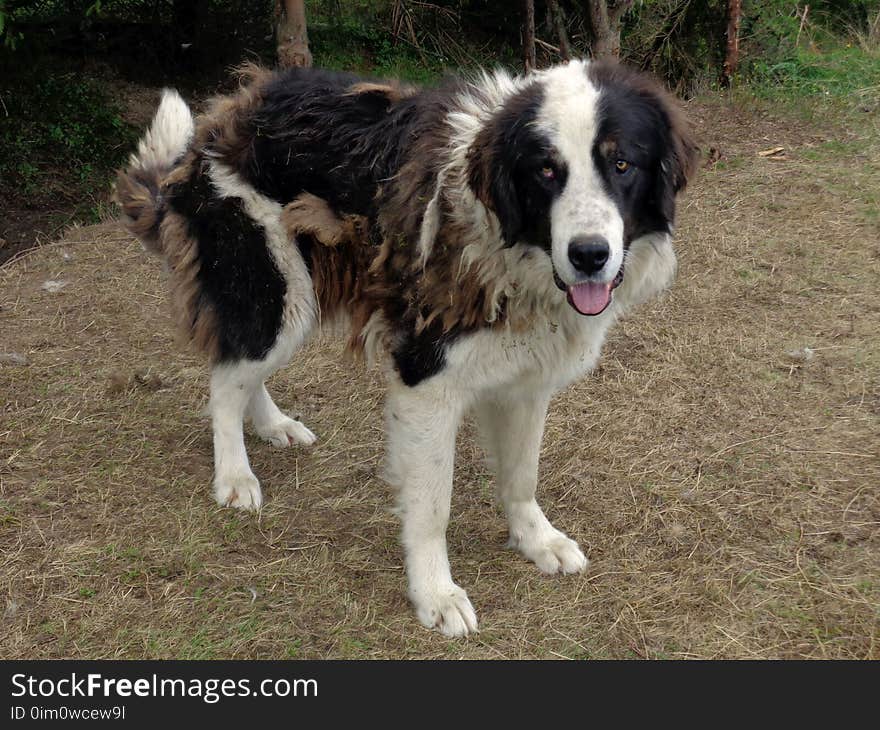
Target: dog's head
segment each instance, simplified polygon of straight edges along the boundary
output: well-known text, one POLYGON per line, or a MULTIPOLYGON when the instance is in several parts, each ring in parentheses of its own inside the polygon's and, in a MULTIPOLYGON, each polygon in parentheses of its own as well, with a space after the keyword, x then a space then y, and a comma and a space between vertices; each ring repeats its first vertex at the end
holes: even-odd
POLYGON ((673 101, 652 79, 613 63, 577 62, 537 73, 519 91, 509 97, 477 135, 468 153, 470 184, 478 198, 497 216, 506 245, 524 243, 542 247, 551 258, 557 285, 567 293, 569 303, 582 314, 597 315, 609 305, 613 290, 623 281, 625 252, 637 239, 673 230, 676 194, 683 189, 696 164, 697 148, 673 101))

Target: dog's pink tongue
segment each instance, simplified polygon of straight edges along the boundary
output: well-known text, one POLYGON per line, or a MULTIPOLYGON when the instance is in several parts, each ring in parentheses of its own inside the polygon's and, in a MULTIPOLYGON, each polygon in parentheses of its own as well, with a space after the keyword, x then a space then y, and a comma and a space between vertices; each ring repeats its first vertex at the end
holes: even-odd
POLYGON ((571 304, 577 311, 584 315, 596 315, 600 313, 608 306, 611 296, 611 282, 602 283, 587 282, 568 287, 568 297, 571 304))

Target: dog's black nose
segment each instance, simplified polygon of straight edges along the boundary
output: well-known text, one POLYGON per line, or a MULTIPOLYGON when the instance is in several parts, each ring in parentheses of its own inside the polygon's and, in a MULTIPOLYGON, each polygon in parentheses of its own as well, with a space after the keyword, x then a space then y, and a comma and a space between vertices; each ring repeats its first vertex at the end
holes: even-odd
POLYGON ((610 256, 610 247, 608 242, 604 237, 596 235, 584 235, 573 238, 569 243, 568 254, 570 261, 576 270, 587 275, 592 275, 602 269, 610 256))

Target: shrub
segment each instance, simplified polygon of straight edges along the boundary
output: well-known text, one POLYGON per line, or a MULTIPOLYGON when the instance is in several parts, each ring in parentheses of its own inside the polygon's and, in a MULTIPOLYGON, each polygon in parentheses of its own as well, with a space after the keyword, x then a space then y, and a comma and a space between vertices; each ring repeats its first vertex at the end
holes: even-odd
POLYGON ((46 76, 23 75, 5 78, 1 89, 3 122, 0 126, 0 145, 4 151, 0 159, 0 186, 8 196, 38 201, 53 198, 74 199, 83 186, 105 184, 110 172, 124 160, 136 137, 136 131, 122 120, 119 109, 105 90, 94 81, 81 79, 70 72, 46 76))

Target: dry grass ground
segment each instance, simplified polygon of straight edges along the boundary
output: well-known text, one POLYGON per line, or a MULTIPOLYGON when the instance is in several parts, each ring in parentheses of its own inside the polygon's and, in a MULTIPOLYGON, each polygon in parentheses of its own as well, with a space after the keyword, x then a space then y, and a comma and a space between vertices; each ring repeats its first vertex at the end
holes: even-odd
POLYGON ((270 385, 280 403, 302 416, 322 440, 310 451, 278 451, 249 437, 253 467, 262 480, 268 503, 258 516, 218 508, 211 499, 211 437, 205 417, 206 371, 171 343, 160 268, 113 224, 81 229, 0 269, 0 352, 24 354, 27 364, 0 361, 0 611, 4 611, 1 658, 566 657, 815 657, 880 658, 880 157, 875 130, 827 132, 779 117, 709 102, 691 107, 705 148, 719 147, 724 157, 701 176, 683 202, 679 232, 680 276, 670 296, 639 311, 616 330, 596 374, 560 395, 552 406, 543 453, 541 500, 552 520, 582 544, 593 563, 585 576, 549 579, 504 547, 505 527, 468 426, 460 439, 449 546, 455 576, 469 592, 481 620, 481 633, 468 640, 447 640, 418 626, 407 603, 390 495, 376 475, 382 452, 381 381, 377 372, 354 369, 340 361, 338 344, 315 345, 270 385), (765 160, 757 151, 785 145, 787 160, 765 160), (55 293, 40 288, 48 280, 67 282, 55 293), (786 353, 812 348, 812 359, 786 353))

